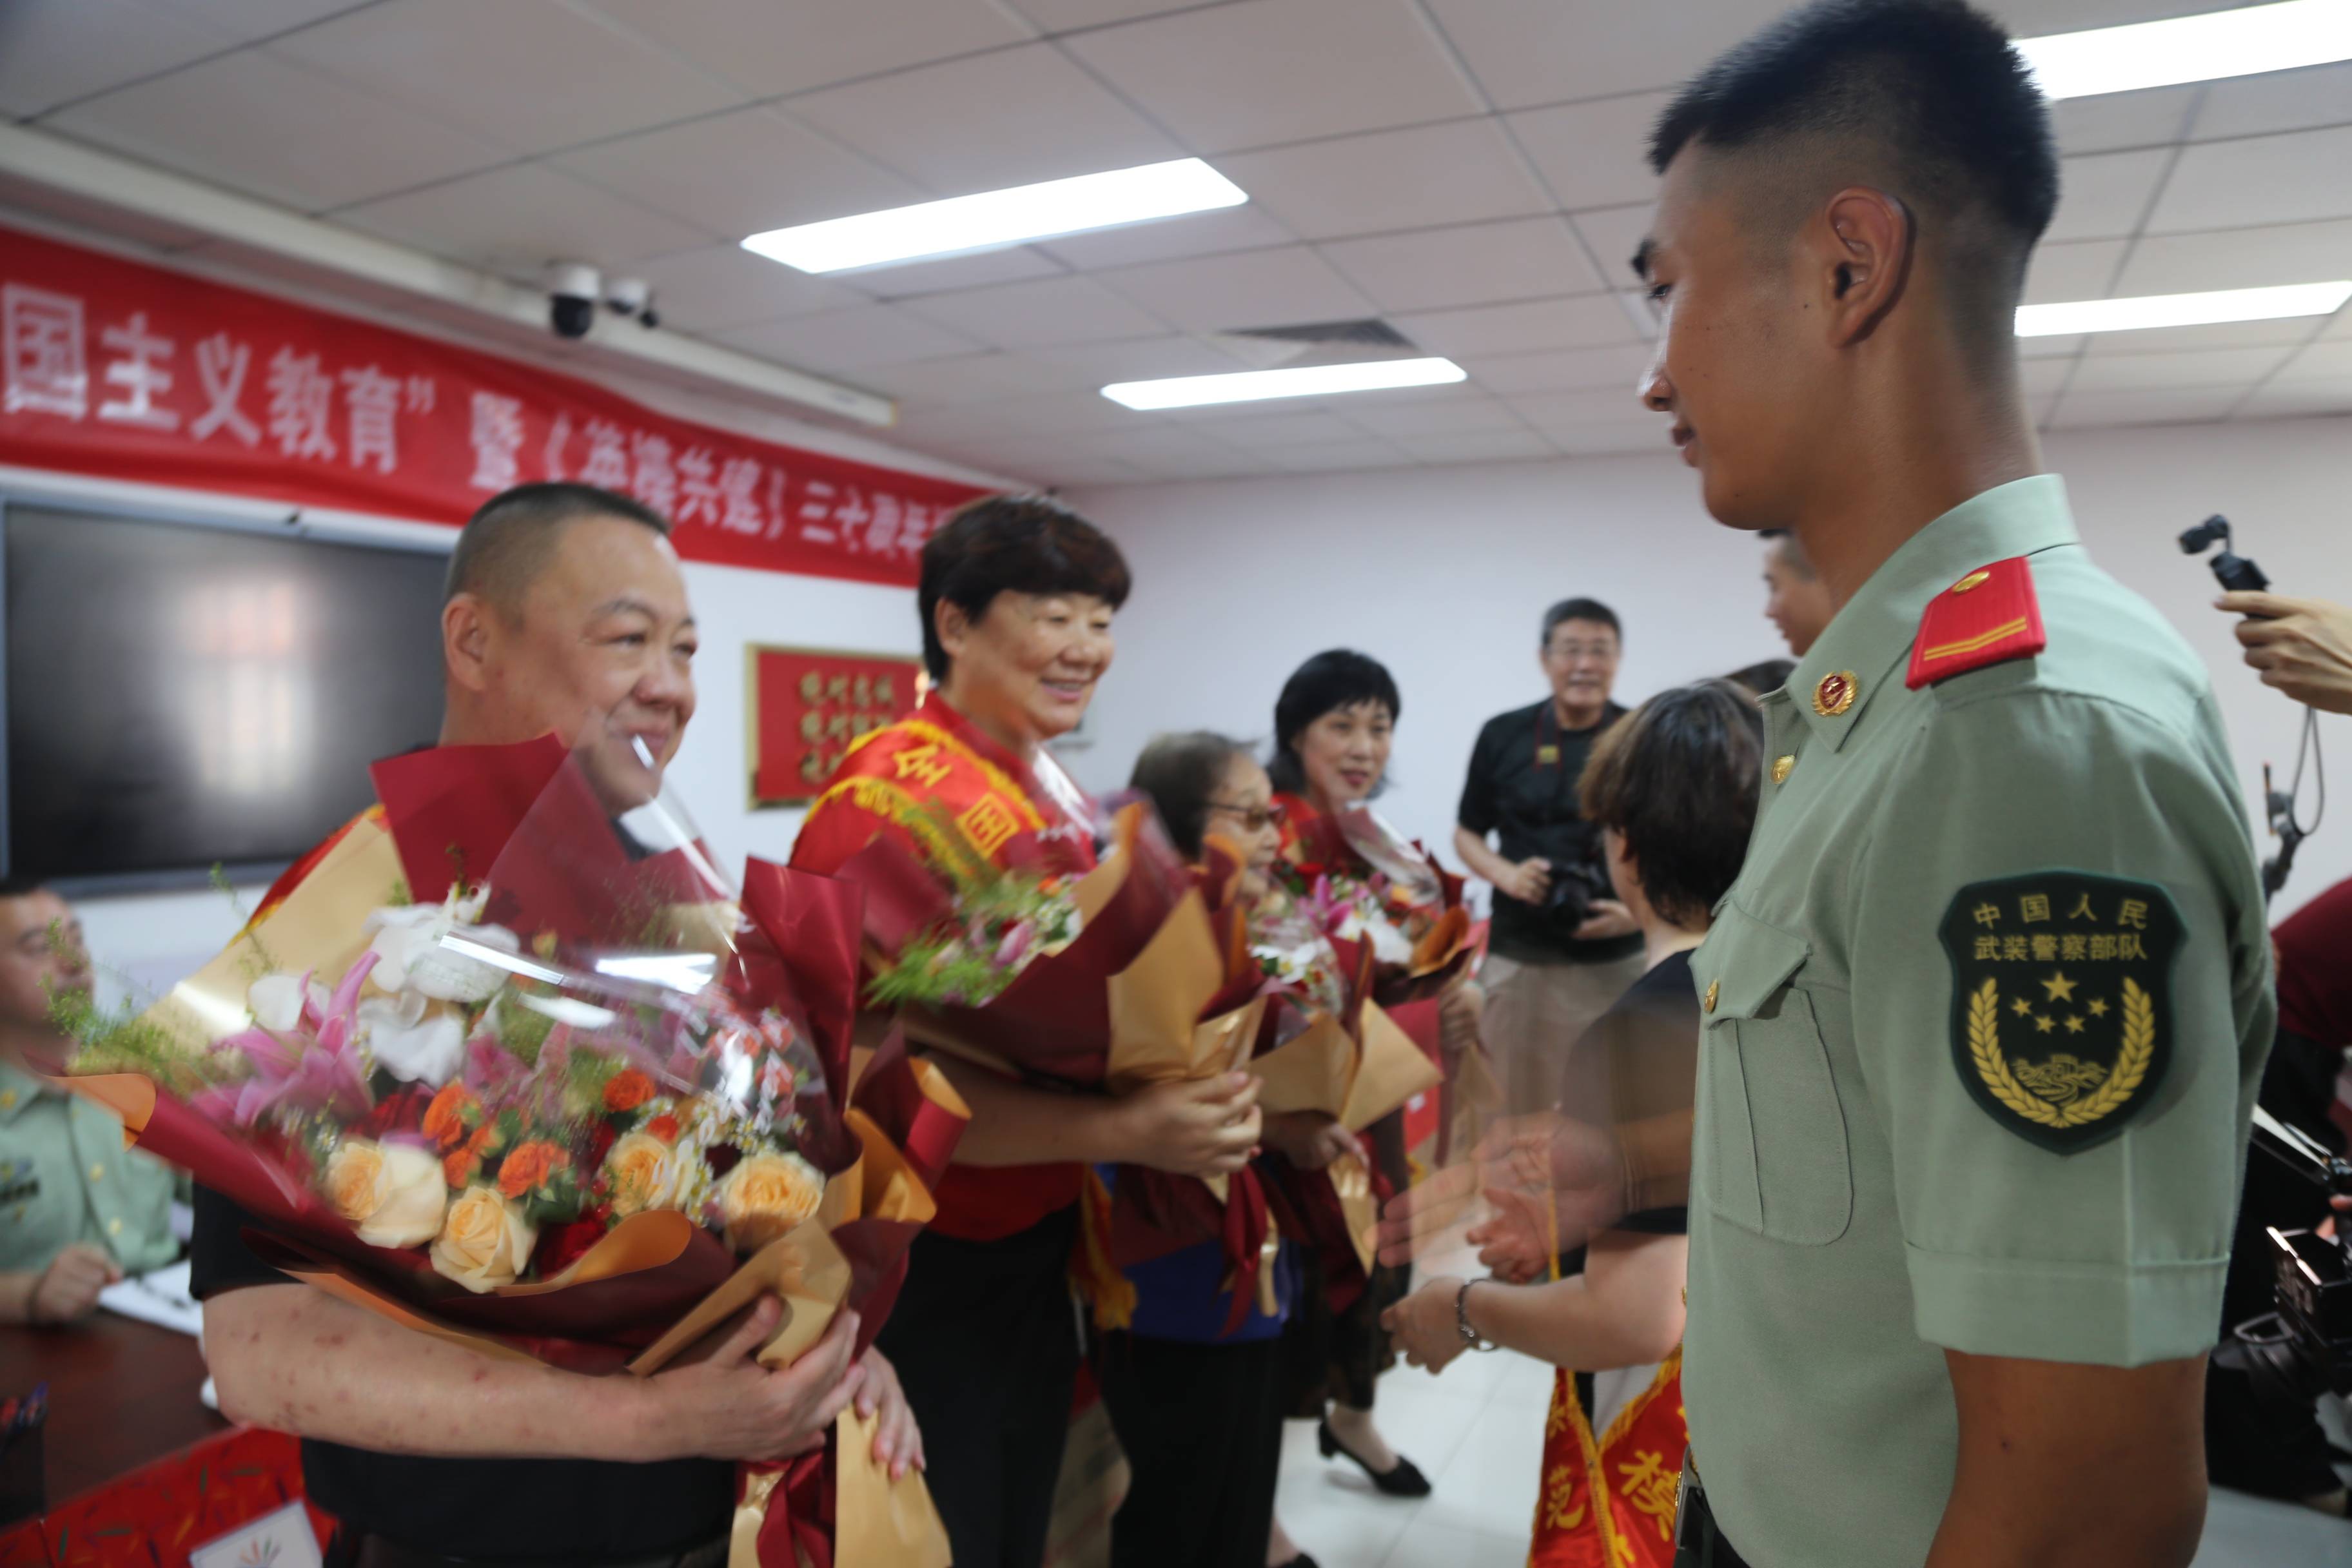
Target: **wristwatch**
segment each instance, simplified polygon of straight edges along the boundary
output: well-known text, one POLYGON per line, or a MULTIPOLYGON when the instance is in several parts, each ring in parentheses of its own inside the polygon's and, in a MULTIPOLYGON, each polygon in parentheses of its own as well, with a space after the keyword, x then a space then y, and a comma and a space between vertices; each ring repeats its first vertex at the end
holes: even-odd
POLYGON ((1457 1332, 1464 1345, 1471 1351, 1492 1352, 1499 1348, 1496 1343, 1484 1338, 1470 1323, 1466 1316, 1466 1301, 1469 1289, 1477 1283, 1487 1282, 1477 1279, 1464 1280, 1457 1292, 1454 1311, 1457 1332))

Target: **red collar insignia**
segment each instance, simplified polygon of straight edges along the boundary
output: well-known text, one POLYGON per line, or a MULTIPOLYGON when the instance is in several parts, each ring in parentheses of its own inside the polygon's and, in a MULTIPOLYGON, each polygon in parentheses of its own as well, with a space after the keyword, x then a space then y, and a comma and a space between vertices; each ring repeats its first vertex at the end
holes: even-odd
POLYGON ((1914 689, 1976 668, 2036 654, 2046 648, 2047 641, 2027 558, 2015 556, 1968 573, 1930 602, 1924 612, 1906 675, 1906 686, 1914 689))

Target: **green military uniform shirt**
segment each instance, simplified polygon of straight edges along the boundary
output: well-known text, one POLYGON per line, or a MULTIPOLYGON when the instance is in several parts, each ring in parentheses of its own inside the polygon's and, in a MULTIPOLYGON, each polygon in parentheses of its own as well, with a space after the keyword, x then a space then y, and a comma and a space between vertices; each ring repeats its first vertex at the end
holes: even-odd
POLYGON ((1724 1535, 1757 1568, 1916 1564, 1927 1556, 1954 1479, 1958 1417, 1942 1351, 2126 1367, 2198 1354, 2214 1343, 2252 1101, 2273 1025, 2269 952, 2254 856, 2219 713, 2201 667, 2166 622, 2093 564, 2077 540, 2060 479, 2044 474, 1980 493, 1907 541, 1843 607, 1765 711, 1769 733, 1759 816, 1746 864, 1693 963, 1702 1006, 1684 1389, 1694 1456, 1724 1535), (2025 556, 2047 648, 1911 689, 1906 673, 1925 610, 1980 567, 2025 556))
POLYGON ((0 1272, 37 1272, 71 1243, 85 1243, 106 1251, 127 1274, 142 1272, 171 1263, 179 1251, 169 1220, 173 1182, 169 1167, 124 1146, 122 1122, 97 1105, 55 1089, 11 1067, 0 1064, 0 1272))

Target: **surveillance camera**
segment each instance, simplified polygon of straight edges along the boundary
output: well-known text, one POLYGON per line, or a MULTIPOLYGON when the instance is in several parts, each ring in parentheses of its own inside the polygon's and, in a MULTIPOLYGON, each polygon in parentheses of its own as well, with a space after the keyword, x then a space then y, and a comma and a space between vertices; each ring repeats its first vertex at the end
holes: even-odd
POLYGON ((557 336, 572 340, 585 337, 593 326, 596 306, 602 292, 602 279, 597 268, 583 263, 568 262, 553 265, 549 273, 550 325, 557 336))
POLYGON ((652 286, 641 279, 625 278, 613 280, 605 290, 606 308, 619 315, 636 318, 646 328, 658 326, 658 316, 655 308, 652 286))

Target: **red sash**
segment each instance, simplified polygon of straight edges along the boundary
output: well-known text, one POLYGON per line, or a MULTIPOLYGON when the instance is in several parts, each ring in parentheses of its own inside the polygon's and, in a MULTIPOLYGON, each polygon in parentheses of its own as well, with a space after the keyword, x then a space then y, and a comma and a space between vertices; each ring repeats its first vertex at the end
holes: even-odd
POLYGON ((1608 1431, 1597 1439, 1578 1398, 1574 1372, 1558 1370, 1546 1429, 1539 1491, 1528 1568, 1672 1568, 1679 1472, 1687 1440, 1680 1381, 1680 1352, 1677 1348, 1647 1387, 1611 1422, 1608 1431))
MULTIPOLYGON (((830 875, 883 831, 898 834, 929 862, 975 855, 1007 869, 1041 852, 1039 836, 1062 824, 1039 803, 1025 769, 936 698, 915 714, 856 742, 811 810, 793 846, 792 866, 830 875)), ((1079 1199, 1085 1167, 1071 1163, 984 1168, 952 1164, 937 1186, 938 1213, 929 1228, 961 1240, 987 1241, 1016 1234, 1079 1199)), ((1092 843, 1073 835, 1055 837, 1050 852, 1079 871, 1093 866, 1092 843)))

